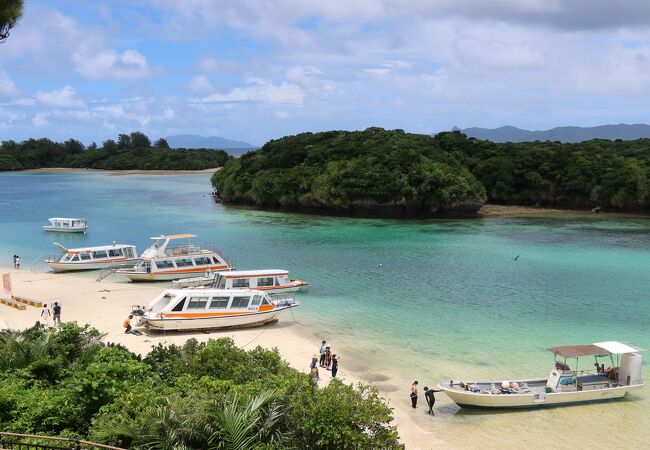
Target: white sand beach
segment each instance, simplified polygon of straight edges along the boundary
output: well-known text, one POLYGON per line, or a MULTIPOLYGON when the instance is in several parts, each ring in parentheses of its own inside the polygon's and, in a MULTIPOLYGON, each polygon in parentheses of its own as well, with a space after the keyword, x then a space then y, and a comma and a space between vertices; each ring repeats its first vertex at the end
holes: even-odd
MULTIPOLYGON (((3 268, 0 272, 11 273, 13 294, 50 304, 57 300, 62 306, 62 320, 91 325, 106 334, 105 340, 122 344, 134 352, 144 354, 157 344, 181 344, 192 337, 202 342, 211 338, 231 337, 238 346, 249 349, 259 346, 270 349, 276 347, 284 359, 293 367, 307 373, 312 355, 318 352, 319 341, 310 339, 298 329, 309 325, 297 323, 290 314, 283 314, 278 323, 247 329, 156 333, 139 336, 123 334, 122 323, 136 305, 146 305, 157 294, 169 285, 162 283, 144 283, 136 284, 109 278, 99 282, 95 281, 96 272, 58 274, 3 268)), ((407 395, 408 385, 394 392, 381 392, 394 409, 395 424, 398 428, 401 439, 408 449, 450 448, 448 444, 434 438, 432 433, 421 428, 413 419, 414 412, 410 407, 407 395)), ((0 304, 0 329, 23 329, 32 325, 39 319, 40 309, 29 306, 22 311, 0 304)), ((361 379, 345 369, 346 354, 335 349, 343 362, 338 376, 347 383, 356 383, 361 379)), ((330 382, 330 372, 320 369, 320 386, 330 382)), ((417 410, 418 416, 425 416, 424 398, 417 410)))

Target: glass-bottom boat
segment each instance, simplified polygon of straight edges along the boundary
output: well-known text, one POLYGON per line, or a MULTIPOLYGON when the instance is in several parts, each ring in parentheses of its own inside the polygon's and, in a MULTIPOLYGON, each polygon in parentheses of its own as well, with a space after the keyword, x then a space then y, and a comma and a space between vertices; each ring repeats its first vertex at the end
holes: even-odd
POLYGON ((112 245, 68 249, 57 243, 53 244, 63 252, 59 255, 42 260, 55 272, 103 269, 121 263, 127 263, 131 261, 135 261, 138 257, 136 247, 133 245, 113 243, 112 245))
POLYGON ((438 383, 438 388, 445 392, 455 403, 462 407, 499 408, 525 408, 568 405, 585 402, 599 401, 622 398, 629 392, 643 388, 644 384, 642 376, 642 357, 639 353, 646 349, 627 343, 614 341, 598 342, 600 343, 554 347, 548 350, 555 354, 556 361, 555 366, 547 378, 494 381, 453 381, 438 383), (596 370, 578 370, 578 360, 582 357, 594 357, 596 370), (610 366, 599 365, 599 358, 607 358, 610 366), (566 360, 575 358, 575 367, 571 369, 566 360), (557 356, 564 358, 564 362, 558 361, 557 356))
POLYGON ((133 312, 140 318, 140 323, 149 329, 162 330, 214 329, 236 327, 255 326, 277 321, 282 312, 300 305, 292 298, 271 298, 267 293, 248 289, 202 289, 172 289, 166 290, 156 297, 144 310, 133 312))

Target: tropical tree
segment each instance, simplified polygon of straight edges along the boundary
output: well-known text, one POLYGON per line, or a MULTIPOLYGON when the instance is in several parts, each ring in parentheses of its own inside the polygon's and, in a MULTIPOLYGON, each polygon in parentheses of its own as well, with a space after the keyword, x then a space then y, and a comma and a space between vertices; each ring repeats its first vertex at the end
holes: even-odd
POLYGON ((170 147, 167 141, 163 138, 160 138, 154 142, 154 147, 159 148, 170 148, 170 147))
POLYGON ((0 3, 0 43, 5 41, 9 37, 10 31, 22 17, 23 8, 24 4, 23 0, 2 0, 0 3))

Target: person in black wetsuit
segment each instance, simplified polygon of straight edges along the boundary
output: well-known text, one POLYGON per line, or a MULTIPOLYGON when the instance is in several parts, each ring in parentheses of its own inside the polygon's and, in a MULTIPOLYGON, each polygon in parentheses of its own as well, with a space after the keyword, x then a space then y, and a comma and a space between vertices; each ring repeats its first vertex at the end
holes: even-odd
POLYGON ((339 361, 336 354, 335 353, 332 357, 332 365, 331 369, 332 377, 335 378, 338 371, 338 363, 339 361))
POLYGON ((428 413, 430 414, 434 414, 433 411, 433 407, 435 403, 435 398, 434 393, 437 392, 441 392, 441 390, 436 390, 425 387, 424 390, 425 398, 427 403, 429 407, 428 413))

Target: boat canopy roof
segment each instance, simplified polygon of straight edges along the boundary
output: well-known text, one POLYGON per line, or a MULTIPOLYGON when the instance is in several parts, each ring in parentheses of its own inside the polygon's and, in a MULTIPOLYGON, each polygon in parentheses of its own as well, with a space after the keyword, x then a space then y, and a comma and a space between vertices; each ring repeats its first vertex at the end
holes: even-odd
POLYGON ((85 219, 83 218, 66 218, 54 217, 52 218, 48 218, 48 221, 52 222, 59 221, 85 221, 85 219))
POLYGON ((284 270, 276 269, 268 269, 264 270, 256 270, 234 271, 227 271, 220 274, 228 278, 248 277, 279 276, 288 275, 288 271, 284 270))
POLYGON ((197 289, 169 289, 164 292, 165 294, 175 296, 199 296, 203 297, 206 296, 233 296, 260 295, 264 295, 266 294, 258 290, 246 289, 211 289, 199 288, 197 289))
POLYGON ((123 244, 115 243, 111 245, 96 246, 79 248, 74 248, 70 249, 66 248, 60 244, 56 242, 52 244, 57 247, 63 251, 70 253, 80 253, 96 251, 102 250, 117 249, 131 247, 135 248, 135 245, 127 244, 123 244))
POLYGON ((173 235, 163 235, 155 237, 151 237, 150 239, 155 240, 164 239, 168 239, 172 240, 177 239, 187 239, 197 237, 197 235, 191 234, 177 234, 173 235))
POLYGON ((597 343, 554 347, 547 349, 556 355, 566 358, 575 358, 585 356, 591 356, 632 353, 646 351, 646 349, 627 343, 615 341, 607 341, 597 343))

